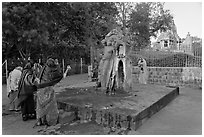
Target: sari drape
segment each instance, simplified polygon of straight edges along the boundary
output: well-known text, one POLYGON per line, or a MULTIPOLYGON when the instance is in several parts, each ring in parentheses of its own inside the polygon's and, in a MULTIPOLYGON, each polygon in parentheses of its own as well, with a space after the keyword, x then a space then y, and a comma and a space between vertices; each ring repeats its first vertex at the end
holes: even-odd
POLYGON ((37 95, 37 107, 36 109, 37 119, 41 118, 45 116, 46 116, 46 118, 48 125, 55 125, 57 123, 59 112, 57 106, 57 104, 54 90, 52 86, 50 86, 48 87, 42 88, 38 90, 37 95))

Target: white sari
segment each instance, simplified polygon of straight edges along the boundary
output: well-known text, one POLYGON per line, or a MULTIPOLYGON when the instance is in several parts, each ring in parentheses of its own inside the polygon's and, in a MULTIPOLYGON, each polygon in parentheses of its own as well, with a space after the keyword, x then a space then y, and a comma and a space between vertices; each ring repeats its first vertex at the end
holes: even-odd
POLYGON ((19 108, 17 106, 17 97, 18 83, 20 79, 21 75, 22 71, 21 73, 22 68, 20 67, 16 67, 14 70, 9 73, 9 76, 7 80, 7 95, 10 101, 9 106, 9 110, 18 110, 19 108))

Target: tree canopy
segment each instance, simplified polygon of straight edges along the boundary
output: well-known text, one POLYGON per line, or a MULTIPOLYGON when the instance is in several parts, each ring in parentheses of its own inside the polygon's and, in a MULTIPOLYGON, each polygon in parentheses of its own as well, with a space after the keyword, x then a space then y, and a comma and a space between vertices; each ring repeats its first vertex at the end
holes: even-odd
POLYGON ((90 47, 94 47, 100 45, 100 42, 111 29, 115 28, 118 24, 124 24, 121 26, 129 28, 132 36, 132 39, 137 47, 143 48, 147 46, 149 42, 150 36, 155 36, 159 30, 165 30, 169 28, 172 21, 173 17, 168 10, 164 10, 163 3, 132 3, 94 2, 18 2, 2 2, 2 44, 3 58, 8 57, 9 53, 15 48, 17 49, 14 56, 23 56, 27 58, 29 56, 37 58, 43 55, 45 56, 52 54, 61 58, 69 58, 67 57, 77 58, 81 57, 88 58, 90 53, 90 47))
POLYGON ((171 27, 173 22, 173 16, 171 15, 169 10, 165 10, 164 7, 164 3, 156 3, 149 2, 145 3, 140 3, 136 4, 135 8, 130 15, 129 26, 133 36, 133 40, 138 47, 139 48, 143 48, 149 45, 150 43, 150 37, 153 36, 153 37, 157 36, 158 31, 165 31, 172 28, 171 27))
MULTIPOLYGON (((48 2, 38 3, 32 2, 14 3, 3 3, 2 17, 3 19, 2 23, 3 29, 3 49, 8 49, 2 51, 9 51, 14 45, 27 56, 33 55, 32 51, 38 51, 37 53, 42 52, 51 47, 56 46, 68 46, 66 47, 84 46, 86 47, 91 43, 100 39, 111 29, 112 24, 114 24, 114 14, 117 14, 117 10, 114 3, 106 3, 108 2, 100 3, 64 3, 48 2), (34 46, 36 50, 31 50, 34 46)), ((5 56, 9 53, 7 52, 3 55, 5 56)))

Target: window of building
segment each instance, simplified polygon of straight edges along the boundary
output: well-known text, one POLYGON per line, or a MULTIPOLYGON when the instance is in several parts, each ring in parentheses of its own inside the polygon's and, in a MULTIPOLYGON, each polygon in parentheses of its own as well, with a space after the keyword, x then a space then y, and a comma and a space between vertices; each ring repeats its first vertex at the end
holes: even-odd
POLYGON ((168 41, 166 41, 168 40, 164 41, 164 47, 168 47, 168 41))
POLYGON ((169 45, 173 45, 173 40, 169 40, 169 45))

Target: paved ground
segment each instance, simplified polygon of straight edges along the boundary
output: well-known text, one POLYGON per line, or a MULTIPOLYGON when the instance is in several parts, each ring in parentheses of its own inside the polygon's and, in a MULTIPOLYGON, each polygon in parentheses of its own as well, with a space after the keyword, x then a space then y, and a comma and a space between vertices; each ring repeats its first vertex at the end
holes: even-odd
POLYGON ((186 88, 181 88, 180 91, 180 95, 174 100, 164 108, 154 115, 145 123, 137 130, 139 134, 149 134, 154 135, 158 134, 165 135, 195 135, 202 134, 202 90, 186 88))
MULTIPOLYGON (((127 134, 153 135, 182 135, 180 134, 187 135, 193 135, 202 134, 202 89, 180 88, 180 95, 174 100, 164 108, 154 115, 143 124, 138 130, 133 132, 130 132, 127 134)), ((6 96, 6 85, 2 85, 2 134, 4 135, 8 134, 13 135, 27 134, 32 135, 38 134, 37 130, 44 128, 44 127, 33 128, 35 120, 23 122, 21 118, 19 113, 11 113, 7 110, 8 108, 8 99, 6 96)), ((60 92, 65 86, 74 87, 73 85, 78 86, 82 84, 88 86, 87 81, 88 78, 86 74, 84 75, 76 75, 68 77, 59 83, 56 87, 56 92, 60 92)), ((86 134, 86 132, 82 132, 80 133, 86 134)))

